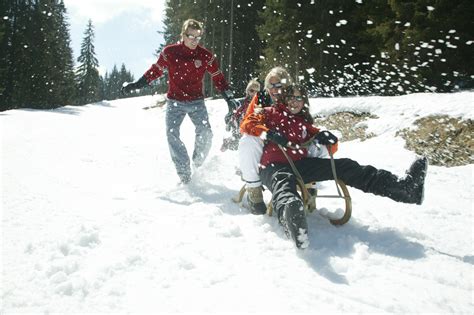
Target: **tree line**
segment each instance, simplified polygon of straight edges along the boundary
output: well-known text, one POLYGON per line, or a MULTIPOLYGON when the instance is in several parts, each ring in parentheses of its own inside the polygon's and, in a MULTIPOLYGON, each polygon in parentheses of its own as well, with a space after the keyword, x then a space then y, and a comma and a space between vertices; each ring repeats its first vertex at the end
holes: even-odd
POLYGON ((123 64, 119 70, 115 65, 110 73, 106 73, 103 78, 98 71, 99 63, 96 57, 94 45, 94 28, 91 20, 86 27, 76 68, 72 50, 66 9, 62 0, 4 0, 0 4, 0 110, 25 107, 32 108, 53 108, 67 104, 80 105, 107 99, 113 99, 121 97, 119 93, 122 83, 126 81, 133 81, 133 76, 123 64))
MULTIPOLYGON (((248 80, 253 77, 263 77, 268 70, 277 65, 287 67, 296 79, 305 83, 314 95, 325 96, 352 95, 397 95, 416 92, 446 92, 472 88, 474 84, 474 1, 468 0, 257 0, 250 1, 235 0, 169 0, 167 4, 164 34, 166 44, 178 41, 183 21, 191 17, 204 22, 206 30, 203 45, 213 51, 219 58, 221 66, 236 90, 242 93, 248 80)), ((206 81, 206 90, 213 94, 211 83, 206 81)))
MULTIPOLYGON (((416 92, 448 92, 474 88, 474 1, 469 0, 195 0, 167 0, 164 15, 164 29, 160 31, 166 42, 156 50, 157 56, 165 45, 179 41, 182 23, 190 17, 204 22, 205 32, 202 44, 216 54, 223 70, 238 96, 242 95, 248 80, 258 77, 262 79, 269 69, 278 65, 286 67, 298 81, 304 82, 314 96, 366 95, 397 95, 416 92)), ((66 9, 62 0, 5 0, 0 3, 0 110, 25 107, 36 108, 52 108, 66 104, 84 104, 102 100, 120 98, 119 91, 123 82, 134 80, 133 75, 122 65, 101 77, 97 71, 99 64, 94 52, 94 28, 91 20, 86 27, 76 67, 72 51, 66 9)), ((145 92, 163 92, 167 89, 166 76, 156 82, 154 88, 145 92)), ((217 94, 207 75, 204 86, 207 97, 217 94)))

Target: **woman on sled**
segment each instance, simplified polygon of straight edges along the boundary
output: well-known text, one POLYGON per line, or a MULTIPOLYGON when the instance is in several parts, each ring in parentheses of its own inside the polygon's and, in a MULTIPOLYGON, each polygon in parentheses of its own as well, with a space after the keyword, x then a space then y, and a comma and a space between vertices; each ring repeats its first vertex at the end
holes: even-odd
MULTIPOLYGON (((241 128, 240 129, 242 136, 239 141, 238 150, 240 170, 242 175, 242 179, 245 183, 247 195, 247 204, 251 214, 262 215, 266 213, 266 206, 263 199, 263 189, 261 180, 259 174, 261 157, 263 152, 264 142, 260 137, 249 134, 241 128)), ((292 78, 286 69, 282 67, 274 67, 267 74, 264 81, 264 85, 251 101, 246 111, 244 118, 265 107, 280 103, 283 94, 283 90, 293 83, 292 78)))
MULTIPOLYGON (((282 149, 292 159, 305 184, 333 179, 330 159, 310 156, 308 148, 302 145, 312 141, 313 149, 323 145, 333 153, 337 150, 338 138, 328 131, 321 131, 313 125, 313 120, 309 112, 309 104, 306 92, 301 86, 292 85, 284 91, 284 96, 280 102, 257 113, 250 115, 242 122, 241 129, 251 135, 263 137, 267 140, 262 153, 260 176, 262 182, 272 193, 272 203, 279 220, 298 248, 305 248, 309 245, 308 228, 302 201, 300 196, 297 192, 297 179, 282 149)), ((334 159, 339 179, 347 185, 363 191, 386 197, 398 202, 417 204, 421 204, 423 200, 424 184, 427 168, 427 159, 422 157, 412 164, 404 178, 400 178, 388 171, 376 168, 370 165, 363 166, 348 158, 334 159)))

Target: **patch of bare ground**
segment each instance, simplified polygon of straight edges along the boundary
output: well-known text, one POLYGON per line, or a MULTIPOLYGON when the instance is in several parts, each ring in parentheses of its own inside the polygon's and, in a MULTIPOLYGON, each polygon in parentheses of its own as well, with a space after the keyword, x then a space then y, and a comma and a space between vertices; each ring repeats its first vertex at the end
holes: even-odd
MULTIPOLYGON (((416 153, 427 157, 431 165, 444 166, 450 167, 471 164, 474 162, 474 142, 473 138, 474 130, 474 125, 473 120, 469 119, 465 120, 444 115, 422 117, 415 121, 413 127, 400 130, 396 134, 404 139, 406 143, 406 148, 416 153)), ((379 117, 368 113, 340 112, 324 117, 315 117, 315 124, 318 126, 325 126, 326 128, 341 131, 340 142, 358 139, 363 140, 376 136, 374 134, 366 132, 367 126, 363 122, 369 119, 375 119, 379 117)))
POLYGON ((361 142, 376 135, 372 133, 366 133, 367 126, 361 122, 368 120, 369 119, 378 118, 378 117, 369 113, 340 112, 332 114, 326 117, 315 117, 315 122, 316 126, 324 125, 326 128, 340 131, 342 135, 340 138, 340 141, 349 141, 357 139, 361 139, 361 142))
POLYGON ((420 118, 414 122, 415 127, 405 129, 398 131, 396 135, 402 137, 406 142, 406 147, 420 155, 428 157, 431 165, 446 166, 459 166, 473 163, 474 143, 472 136, 474 131, 474 124, 471 119, 463 120, 459 118, 455 118, 444 115, 440 116, 431 116, 420 118))

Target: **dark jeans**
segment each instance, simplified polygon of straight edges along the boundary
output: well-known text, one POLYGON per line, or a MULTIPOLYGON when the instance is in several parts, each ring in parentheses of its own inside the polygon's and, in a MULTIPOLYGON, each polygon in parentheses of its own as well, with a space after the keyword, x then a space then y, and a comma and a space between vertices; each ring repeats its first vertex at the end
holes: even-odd
MULTIPOLYGON (((385 189, 394 185, 397 181, 397 177, 389 172, 383 170, 379 170, 372 166, 362 166, 355 161, 347 158, 334 159, 338 179, 341 179, 347 185, 359 189, 363 191, 385 196, 385 189)), ((279 215, 284 205, 295 198, 300 198, 296 188, 297 184, 296 178, 289 164, 274 164, 268 166, 261 170, 260 175, 262 182, 273 194, 272 199, 273 205, 279 215)), ((332 180, 333 177, 330 159, 312 158, 306 158, 295 162, 296 167, 300 173, 305 183, 320 181, 332 180)))
POLYGON ((174 100, 168 100, 167 104, 166 119, 167 137, 170 153, 178 174, 181 179, 186 179, 191 176, 190 159, 184 143, 180 140, 180 127, 186 115, 188 115, 195 127, 195 142, 194 151, 192 157, 193 162, 196 167, 201 166, 208 154, 212 144, 212 132, 208 117, 208 113, 203 100, 198 100, 186 102, 182 102, 174 100))

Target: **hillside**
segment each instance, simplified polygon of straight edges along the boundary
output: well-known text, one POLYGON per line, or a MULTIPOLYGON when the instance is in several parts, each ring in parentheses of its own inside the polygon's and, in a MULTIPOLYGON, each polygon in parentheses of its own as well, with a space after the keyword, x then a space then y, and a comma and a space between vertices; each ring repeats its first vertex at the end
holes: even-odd
MULTIPOLYGON (((353 200, 353 217, 345 226, 335 227, 316 212, 308 216, 311 247, 304 251, 297 250, 273 217, 249 215, 244 208, 229 201, 243 185, 236 173, 237 155, 235 151, 220 152, 221 141, 225 136, 223 119, 227 108, 223 100, 206 101, 215 137, 210 155, 188 186, 180 186, 168 152, 164 123, 165 107, 142 110, 160 98, 147 96, 100 103, 79 107, 67 106, 54 110, 12 110, 1 113, 2 247, 1 313, 33 312, 38 313, 194 312, 205 313, 312 313, 316 312, 469 313, 473 310, 473 268, 474 260, 472 232, 473 163, 451 167, 431 165, 427 175, 425 201, 422 206, 398 204, 388 199, 350 189, 353 200)), ((357 124, 372 136, 362 141, 357 138, 341 143, 337 157, 350 157, 361 163, 387 169, 402 176, 416 156, 397 133, 406 128, 413 129, 418 119, 435 115, 445 115, 464 121, 473 119, 473 91, 453 94, 416 94, 398 97, 321 98, 311 100, 312 113, 323 118, 338 112, 367 113, 367 118, 357 124)), ((180 132, 190 152, 193 146, 194 128, 187 118, 180 132)), ((317 206, 334 211, 343 206, 336 201, 320 202, 317 206)), ((322 188, 329 191, 334 185, 327 181, 322 188)), ((341 135, 332 125, 327 127, 341 135)))

